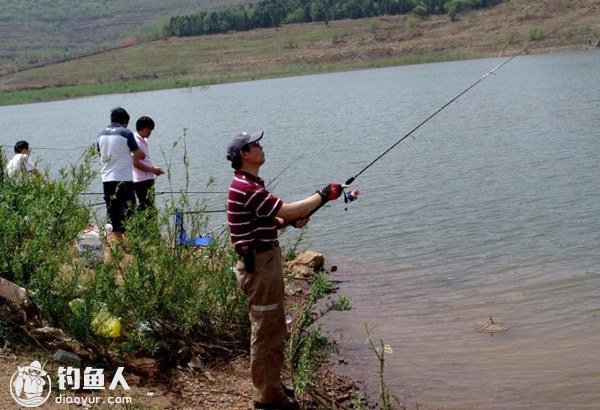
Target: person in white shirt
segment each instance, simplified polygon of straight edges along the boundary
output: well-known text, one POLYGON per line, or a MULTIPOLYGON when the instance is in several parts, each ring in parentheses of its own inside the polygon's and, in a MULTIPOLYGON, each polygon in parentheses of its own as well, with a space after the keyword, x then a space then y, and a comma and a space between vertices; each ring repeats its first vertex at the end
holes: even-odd
POLYGON ((42 174, 37 169, 34 165, 30 157, 31 150, 27 141, 20 140, 16 143, 14 147, 15 154, 9 161, 6 166, 6 172, 8 176, 12 178, 25 177, 32 174, 38 177, 42 178, 42 174))
POLYGON ((136 121, 136 131, 134 134, 135 139, 139 147, 146 157, 142 159, 133 158, 133 184, 138 204, 138 210, 143 211, 147 209, 154 209, 154 182, 155 177, 164 174, 162 168, 153 165, 149 155, 148 140, 154 130, 155 124, 151 117, 143 116, 136 121))
POLYGON ((133 179, 132 174, 133 162, 132 158, 144 159, 144 155, 134 138, 133 132, 127 129, 130 117, 125 109, 118 107, 111 111, 111 123, 99 133, 97 140, 97 149, 100 156, 102 181, 109 222, 112 226, 112 236, 119 241, 122 241, 125 230, 125 221, 129 218, 135 204, 135 195, 133 189, 133 179))

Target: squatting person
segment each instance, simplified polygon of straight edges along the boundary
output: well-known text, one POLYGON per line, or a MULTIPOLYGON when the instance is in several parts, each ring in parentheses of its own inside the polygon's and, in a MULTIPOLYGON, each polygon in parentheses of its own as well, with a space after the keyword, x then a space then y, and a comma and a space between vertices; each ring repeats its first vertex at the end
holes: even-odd
POLYGON ((31 150, 27 141, 22 140, 15 143, 14 150, 15 154, 9 161, 6 166, 6 172, 9 177, 17 178, 20 177, 25 177, 31 174, 42 179, 42 175, 40 172, 34 165, 30 157, 31 150))
POLYGON ((339 198, 343 187, 339 184, 330 184, 320 191, 304 199, 295 202, 287 203, 268 192, 262 179, 258 176, 260 168, 265 161, 265 154, 259 142, 264 132, 253 134, 244 132, 236 135, 228 146, 227 157, 235 171, 228 193, 227 218, 232 243, 240 259, 236 266, 236 275, 241 288, 248 297, 248 305, 252 331, 251 342, 251 374, 253 385, 254 409, 282 409, 287 410, 299 408, 292 391, 283 385, 280 378, 284 362, 284 350, 287 333, 284 308, 284 284, 277 230, 291 224, 299 229, 309 221, 307 215, 323 203, 339 198))

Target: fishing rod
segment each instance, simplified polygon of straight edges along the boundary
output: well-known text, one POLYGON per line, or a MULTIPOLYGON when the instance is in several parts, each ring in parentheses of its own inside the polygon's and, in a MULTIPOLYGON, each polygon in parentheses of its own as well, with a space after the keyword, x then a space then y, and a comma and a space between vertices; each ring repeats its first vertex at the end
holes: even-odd
MULTIPOLYGON (((189 194, 224 194, 228 192, 224 191, 157 191, 156 190, 155 195, 172 194, 180 194, 184 193, 189 194)), ((80 193, 80 195, 104 195, 104 193, 98 192, 82 192, 84 193, 80 193)))
POLYGON ((191 211, 183 211, 180 213, 185 214, 195 214, 214 213, 222 213, 226 212, 226 209, 220 209, 222 210, 216 209, 218 210, 209 210, 191 211))
MULTIPOLYGON (((38 146, 34 145, 30 145, 31 150, 41 150, 60 151, 64 151, 64 148, 46 147, 38 146)), ((82 146, 78 146, 80 147, 74 146, 76 147, 71 147, 72 150, 81 149, 86 149, 90 147, 88 146, 84 147, 82 146)), ((13 148, 14 146, 2 144, 0 147, 2 147, 13 148)))
POLYGON ((156 190, 155 195, 172 194, 184 194, 182 193, 189 194, 225 194, 228 192, 224 191, 157 191, 156 190))
MULTIPOLYGON (((216 209, 214 210, 192 211, 182 212, 182 214, 195 214, 214 213, 223 213, 227 211, 224 209, 216 209)), ((93 203, 87 205, 93 207, 96 206, 105 205, 105 202, 96 202, 98 203, 93 203)))
MULTIPOLYGON (((353 183, 357 177, 358 177, 373 165, 394 148, 442 111, 488 77, 493 74, 502 67, 527 50, 523 49, 516 53, 515 53, 506 60, 496 66, 479 79, 466 88, 446 103, 407 133, 362 169, 356 174, 348 179, 342 186, 343 190, 353 183)), ((345 203, 352 201, 357 197, 354 195, 347 195, 344 191, 345 203)), ((309 217, 322 207, 324 203, 321 204, 306 216, 309 217)))

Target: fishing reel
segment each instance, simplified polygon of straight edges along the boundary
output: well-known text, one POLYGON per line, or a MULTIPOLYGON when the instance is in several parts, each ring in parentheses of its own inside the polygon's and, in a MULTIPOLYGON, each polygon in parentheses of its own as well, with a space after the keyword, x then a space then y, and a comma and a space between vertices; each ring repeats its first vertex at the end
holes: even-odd
POLYGON ((347 211, 348 209, 348 204, 358 199, 360 193, 358 189, 354 189, 348 193, 344 190, 342 191, 344 196, 344 200, 345 206, 344 210, 347 211))

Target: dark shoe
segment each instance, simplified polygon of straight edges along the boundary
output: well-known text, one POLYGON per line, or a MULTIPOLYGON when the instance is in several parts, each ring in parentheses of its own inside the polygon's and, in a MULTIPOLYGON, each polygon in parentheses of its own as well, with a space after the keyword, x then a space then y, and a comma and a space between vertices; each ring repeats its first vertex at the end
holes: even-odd
POLYGON ((282 382, 282 388, 284 393, 288 398, 295 399, 295 393, 293 389, 293 388, 288 387, 284 384, 282 382))
POLYGON ((294 400, 288 398, 288 399, 281 401, 273 403, 262 403, 254 401, 254 408, 257 409, 281 410, 299 410, 300 408, 298 403, 294 400))

